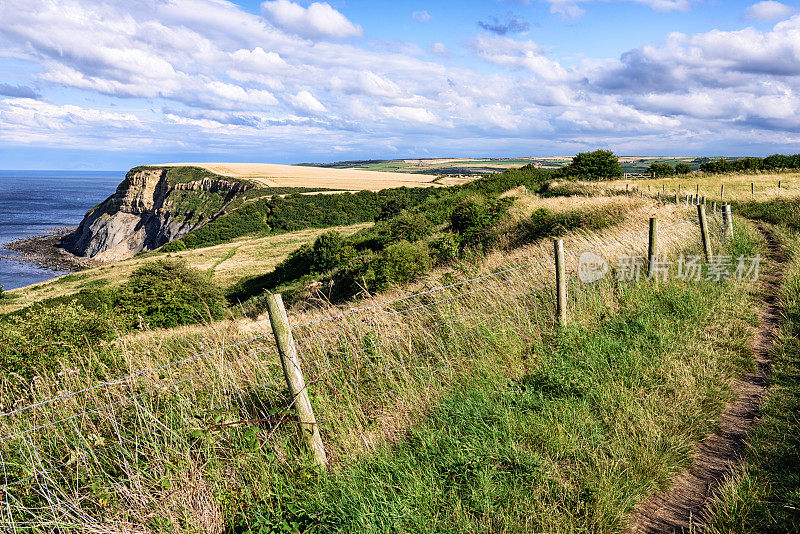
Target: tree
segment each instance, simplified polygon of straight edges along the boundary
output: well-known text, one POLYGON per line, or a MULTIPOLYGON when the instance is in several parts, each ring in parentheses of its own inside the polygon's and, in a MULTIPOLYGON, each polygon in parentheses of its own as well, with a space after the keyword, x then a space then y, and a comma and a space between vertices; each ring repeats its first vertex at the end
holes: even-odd
POLYGON ((667 176, 675 174, 675 170, 669 163, 663 162, 654 162, 648 167, 647 171, 655 176, 667 176))
POLYGON ((1 282, 0 285, 0 298, 1 300, 4 296, 4 287, 1 282))
POLYGON ((675 173, 678 174, 684 175, 688 174, 693 171, 692 170, 691 166, 685 163, 678 163, 675 167, 675 173))
POLYGON ((590 180, 599 180, 605 178, 617 177, 622 173, 618 159, 611 150, 597 150, 592 152, 588 152, 578 153, 572 160, 566 171, 569 176, 581 177, 590 180))

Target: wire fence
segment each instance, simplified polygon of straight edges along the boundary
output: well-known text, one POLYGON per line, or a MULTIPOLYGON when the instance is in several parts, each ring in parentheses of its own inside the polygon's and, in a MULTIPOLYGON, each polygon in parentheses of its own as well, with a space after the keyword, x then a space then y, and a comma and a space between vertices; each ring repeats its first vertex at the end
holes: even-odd
MULTIPOLYGON (((291 412, 296 399, 288 395, 272 334, 262 334, 132 372, 125 376, 35 399, 0 414, 0 531, 15 531, 31 525, 56 529, 69 524, 101 525, 106 495, 135 509, 146 509, 159 503, 136 493, 135 489, 175 479, 176 473, 170 470, 177 456, 204 466, 221 459, 236 460, 236 451, 252 451, 252 428, 259 430, 255 455, 260 453, 287 422, 298 422, 291 412)), ((346 447, 348 438, 341 428, 355 429, 362 440, 381 418, 394 411, 397 393, 412 385, 444 383, 507 349, 510 340, 535 336, 556 324, 556 278, 552 257, 502 266, 489 273, 437 285, 420 292, 337 313, 293 326, 294 342, 307 385, 314 393, 314 410, 324 416, 317 422, 326 437, 334 437, 346 447)), ((608 279, 618 284, 646 275, 649 234, 645 229, 565 253, 566 286, 570 309, 577 310, 602 293, 603 285, 586 281, 581 271, 588 253, 604 261, 608 279), (630 279, 618 276, 622 268, 632 269, 630 279)), ((688 217, 657 229, 660 254, 696 251, 699 241, 699 217, 693 210, 688 217)), ((715 211, 706 217, 713 249, 720 250, 728 237, 724 211, 715 211)), ((77 376, 71 384, 81 385, 77 376)))

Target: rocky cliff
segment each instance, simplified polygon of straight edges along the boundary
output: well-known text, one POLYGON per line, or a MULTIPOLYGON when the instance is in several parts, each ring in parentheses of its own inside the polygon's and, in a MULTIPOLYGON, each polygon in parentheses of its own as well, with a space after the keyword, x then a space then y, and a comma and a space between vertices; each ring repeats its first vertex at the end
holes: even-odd
POLYGON ((174 168, 140 167, 130 170, 113 195, 87 213, 76 231, 64 239, 62 243, 65 249, 79 256, 89 257, 104 261, 114 261, 130 257, 143 250, 152 250, 203 225, 221 213, 243 192, 252 187, 249 183, 237 180, 232 180, 193 168, 174 168))

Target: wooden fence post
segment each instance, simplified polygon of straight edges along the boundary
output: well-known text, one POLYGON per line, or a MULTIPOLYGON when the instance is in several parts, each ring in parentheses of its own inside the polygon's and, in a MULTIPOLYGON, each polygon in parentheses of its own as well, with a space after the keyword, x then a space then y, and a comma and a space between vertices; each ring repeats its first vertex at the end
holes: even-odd
POLYGON ((724 184, 721 185, 720 194, 720 201, 724 202, 725 186, 724 184))
POLYGON ((652 279, 654 275, 654 271, 656 259, 658 252, 657 234, 658 234, 658 218, 650 218, 649 223, 649 232, 648 255, 648 278, 652 279))
POLYGON ((751 182, 751 195, 754 195, 754 182, 751 182))
POLYGON ((779 180, 778 183, 778 189, 781 189, 781 180, 779 180))
POLYGON ((679 201, 679 194, 676 190, 675 197, 675 204, 677 205, 679 201))
POLYGON ((726 235, 732 240, 734 236, 734 231, 732 219, 732 213, 730 204, 725 204, 723 208, 723 216, 725 224, 726 231, 726 235))
POLYGON ((561 238, 554 240, 554 246, 556 273, 557 299, 557 317, 560 326, 565 326, 567 321, 566 304, 566 291, 565 264, 563 242, 561 238))
POLYGON ((281 294, 268 294, 267 303, 269 317, 279 353, 285 377, 299 421, 300 430, 304 440, 308 445, 314 456, 316 463, 324 468, 327 464, 327 458, 301 370, 291 329, 282 299, 281 294))
POLYGON ((711 261, 712 254, 706 216, 705 205, 702 204, 698 204, 698 213, 700 225, 702 242, 704 254, 707 261, 711 261))

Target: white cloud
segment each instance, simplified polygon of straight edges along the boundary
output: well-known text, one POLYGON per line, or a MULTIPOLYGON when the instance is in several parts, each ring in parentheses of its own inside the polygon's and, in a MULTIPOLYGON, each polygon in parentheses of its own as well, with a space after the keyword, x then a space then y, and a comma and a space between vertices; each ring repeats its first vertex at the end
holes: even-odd
POLYGON ((477 56, 491 63, 502 66, 526 69, 540 78, 551 82, 567 80, 571 75, 560 64, 547 58, 542 54, 543 50, 538 44, 531 40, 521 41, 506 37, 494 37, 478 36, 473 43, 473 48, 477 56))
POLYGON ((773 0, 767 0, 759 2, 748 7, 745 13, 748 18, 759 21, 773 21, 782 20, 793 14, 797 9, 773 0))
POLYGON ((268 91, 253 89, 246 89, 240 86, 225 83, 218 81, 207 83, 206 86, 211 92, 228 101, 233 101, 256 106, 273 106, 278 104, 278 100, 268 91))
MULTIPOLYGON (((580 17, 585 14, 585 10, 579 6, 582 4, 589 3, 596 0, 546 0, 550 5, 550 12, 567 19, 575 19, 580 17)), ((691 6, 691 0, 616 0, 619 1, 626 1, 641 4, 649 7, 656 11, 665 12, 676 11, 687 11, 691 6)), ((609 2, 615 0, 605 0, 609 2)))
POLYGON ((427 11, 423 10, 424 11, 416 11, 412 13, 412 18, 418 22, 422 23, 426 23, 432 21, 432 17, 427 11))
POLYGON ((290 98, 292 105, 299 110, 310 113, 315 114, 323 113, 327 111, 326 107, 320 102, 307 90, 302 90, 290 98))
POLYGON ((267 19, 277 26, 301 36, 309 38, 345 38, 363 35, 360 26, 349 21, 346 17, 326 3, 320 2, 314 2, 307 9, 289 0, 271 0, 261 3, 262 12, 267 19))
MULTIPOLYGON (((15 93, 32 86, 38 99, 0 100, 0 136, 4 142, 103 148, 106 144, 188 152, 249 154, 258 147, 264 155, 288 153, 329 156, 329 147, 339 146, 353 157, 372 157, 378 149, 408 153, 460 151, 558 151, 586 148, 599 141, 631 146, 648 142, 705 143, 745 141, 788 142, 790 132, 800 130, 800 15, 778 23, 765 32, 756 29, 668 35, 663 42, 630 50, 618 58, 585 59, 565 67, 535 41, 480 33, 467 44, 470 52, 489 65, 470 66, 468 57, 452 62, 439 59, 451 53, 443 43, 434 43, 427 54, 412 43, 344 42, 319 38, 348 34, 311 21, 314 7, 275 1, 299 14, 301 30, 247 12, 225 0, 141 0, 111 4, 102 0, 0 0, 0 66, 7 56, 32 67, 0 91, 15 93), (298 142, 312 136, 319 141, 312 147, 298 142), (74 107, 62 105, 66 97, 82 104, 74 107)), ((681 9, 687 2, 647 2, 653 9, 681 9)))
POLYGON ((435 42, 429 46, 429 51, 434 54, 440 56, 445 57, 450 55, 450 52, 447 46, 440 42, 435 42))

